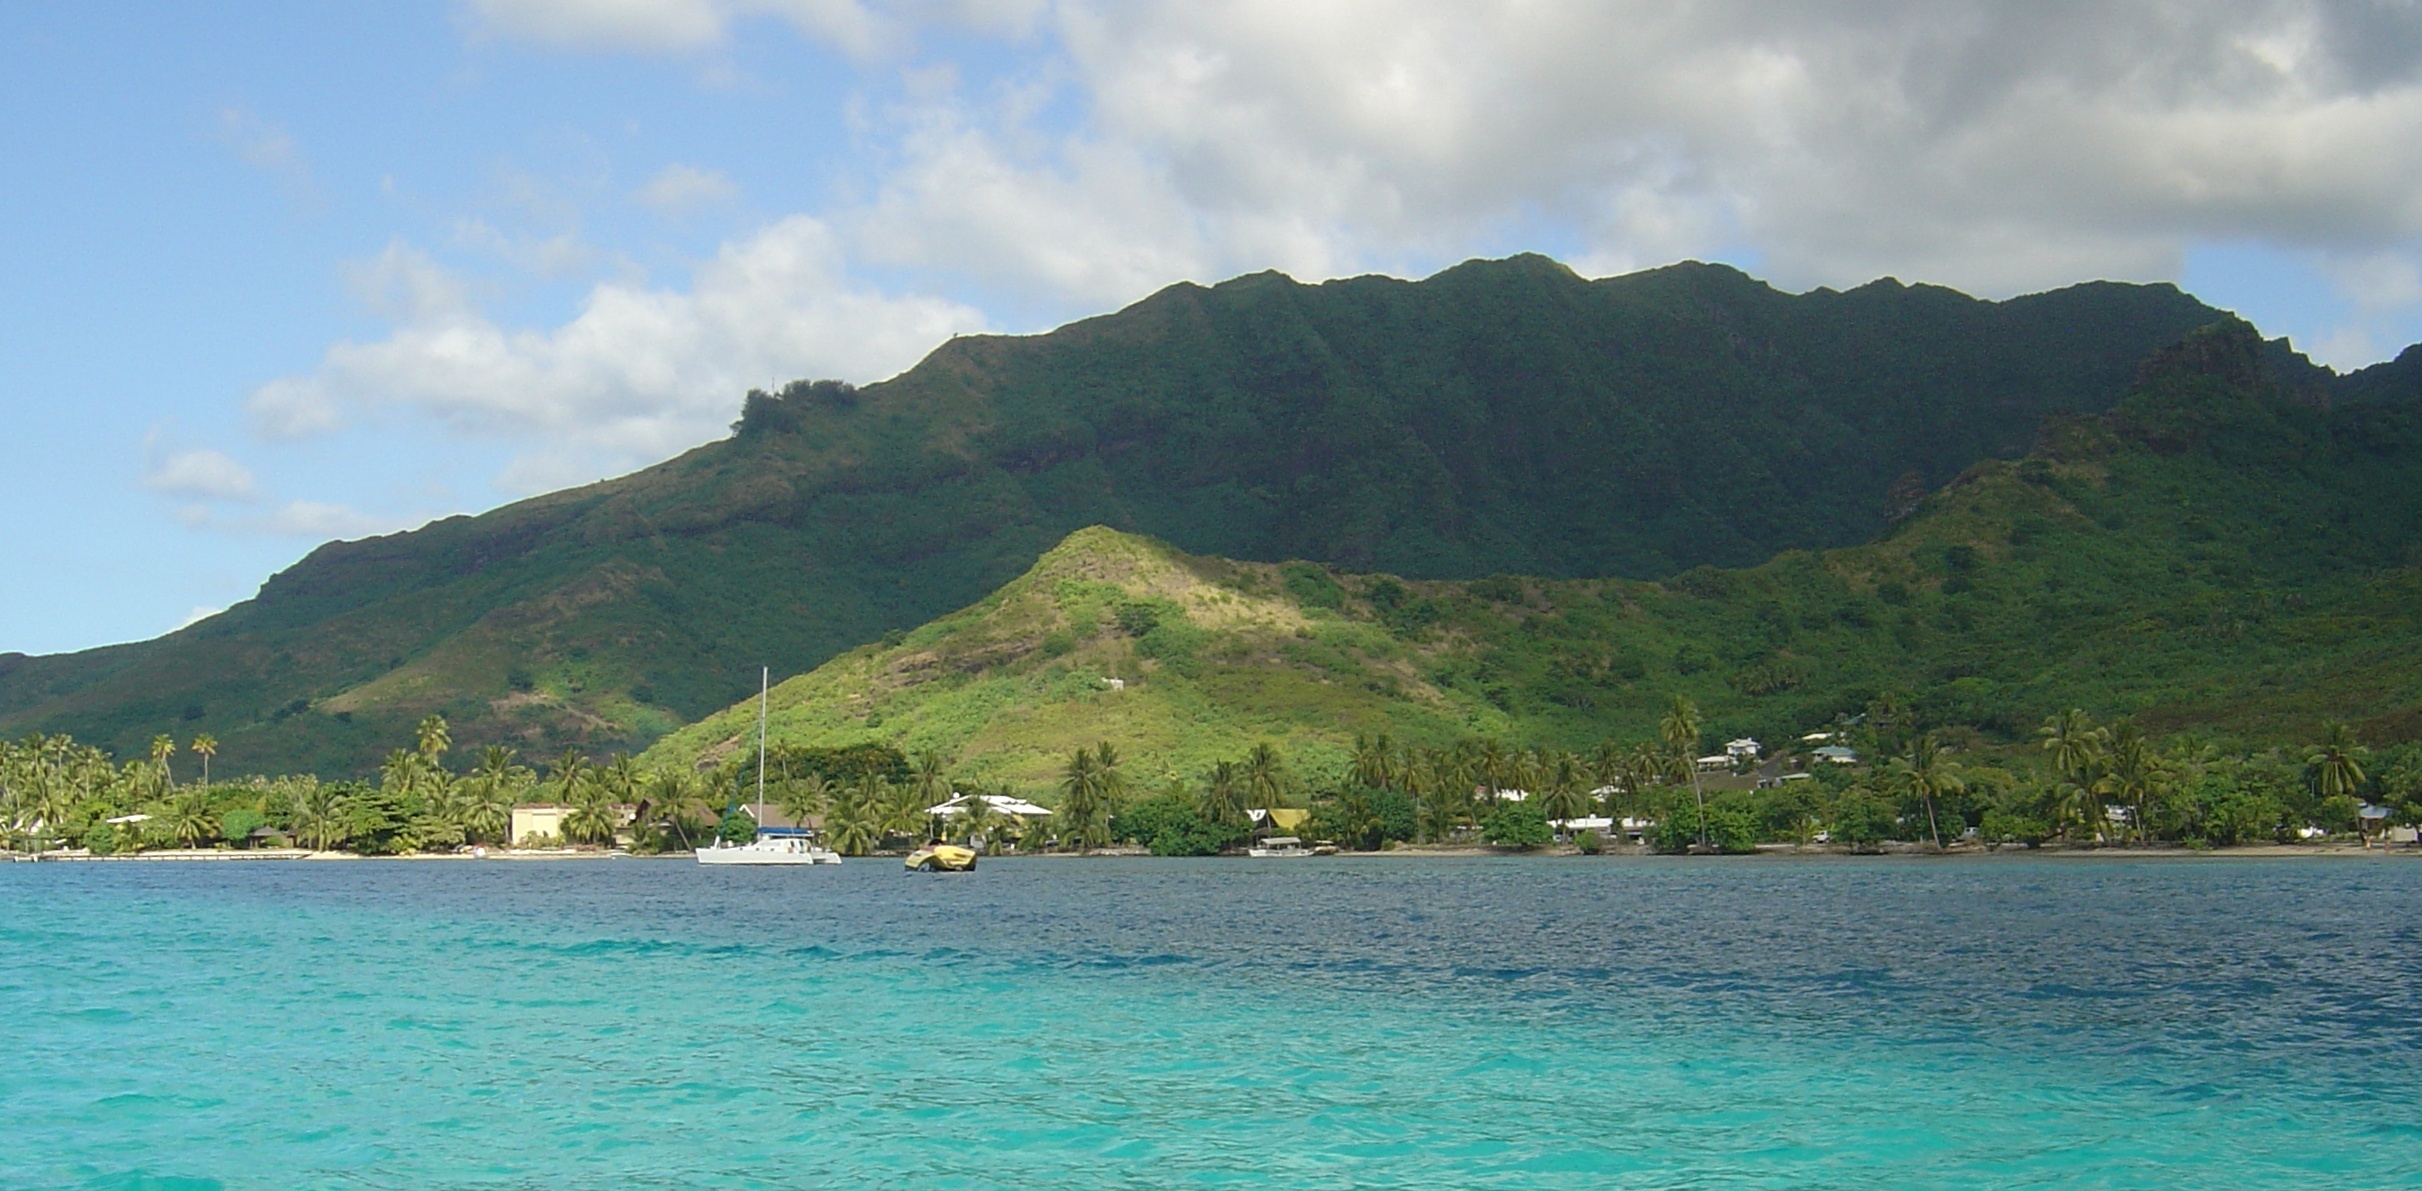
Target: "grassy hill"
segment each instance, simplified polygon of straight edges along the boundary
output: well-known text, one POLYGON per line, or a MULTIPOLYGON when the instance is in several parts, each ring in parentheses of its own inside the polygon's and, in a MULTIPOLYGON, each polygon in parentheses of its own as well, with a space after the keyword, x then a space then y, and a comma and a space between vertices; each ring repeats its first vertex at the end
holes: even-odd
MULTIPOLYGON (((1909 697, 1928 723, 1971 726, 1987 739, 2023 739, 2044 716, 2068 705, 2255 740, 2306 739, 2325 717, 2351 719, 2375 743, 2422 737, 2422 408, 2410 402, 2329 407, 2309 389, 2281 382, 2250 327, 2224 322, 2149 360, 2135 390, 2109 414, 2052 419, 2026 457, 1978 462, 1873 543, 1827 551, 1790 551, 1751 569, 1696 568, 1661 582, 1519 578, 1435 581, 1188 555, 1163 543, 1095 527, 1070 535, 1019 578, 978 603, 881 644, 856 649, 773 689, 774 738, 803 746, 879 742, 956 757, 966 774, 1043 785, 1070 749, 1104 739, 1119 745, 1133 775, 1193 774, 1266 738, 1316 774, 1341 768, 1356 733, 1388 731, 1405 743, 1443 744, 1471 735, 1569 747, 1648 736, 1671 693, 1692 695, 1718 734, 1793 737, 1890 691, 1909 697)), ((713 762, 749 744, 753 700, 671 734, 648 754, 651 764, 713 762)))
MULTIPOLYGON (((2172 287, 2093 284, 1997 303, 1897 281, 1789 296, 1730 269, 1692 264, 1590 282, 1541 257, 1464 264, 1420 283, 1370 277, 1307 287, 1272 273, 1166 290, 1128 309, 1039 336, 958 338, 900 377, 861 389, 821 382, 750 396, 734 436, 636 474, 395 535, 324 546, 227 612, 154 641, 51 657, 0 656, 0 736, 59 730, 132 754, 158 732, 215 734, 226 769, 362 772, 424 713, 445 713, 464 746, 504 741, 530 754, 636 748, 750 691, 761 663, 794 674, 852 647, 927 622, 1015 578, 1069 532, 1093 524, 1149 535, 1191 552, 1262 561, 1294 558, 1433 581, 1509 573, 1647 578, 1869 540, 1897 500, 1957 476, 1979 459, 2020 454, 2047 412, 2108 410, 2143 355, 2217 315, 2172 287)), ((2273 346, 2262 350, 2296 385, 2332 390, 2358 381, 2392 395, 2418 378, 2393 366, 2336 379, 2273 346)))

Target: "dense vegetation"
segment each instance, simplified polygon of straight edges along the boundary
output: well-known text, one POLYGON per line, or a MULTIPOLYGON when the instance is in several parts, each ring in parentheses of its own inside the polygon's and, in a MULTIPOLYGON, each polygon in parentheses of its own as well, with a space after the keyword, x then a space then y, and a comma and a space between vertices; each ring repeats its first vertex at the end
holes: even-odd
MULTIPOLYGON (((1273 274, 1167 290, 1127 310, 1032 338, 960 338, 897 379, 859 389, 826 381, 748 397, 733 437, 635 475, 388 537, 325 546, 226 613, 152 642, 51 657, 0 656, 0 735, 68 733, 132 756, 159 732, 215 734, 236 767, 368 774, 391 741, 429 714, 444 714, 467 746, 503 744, 532 755, 636 748, 739 697, 764 663, 788 674, 962 606, 1015 577, 1065 534, 1092 523, 1156 536, 1189 550, 1270 562, 1292 558, 1425 580, 1508 574, 1651 577, 1867 540, 1906 502, 1985 457, 2020 453, 2046 412, 2107 410, 2140 357, 2216 314, 2172 288, 2093 284, 1996 304, 1886 280, 1845 293, 1782 294, 1729 269, 1691 264, 1596 282, 1529 256, 1463 266, 1416 284, 1372 277, 1305 287, 1273 274)), ((2296 383, 2404 393, 2417 378, 2393 366, 2339 381, 2269 348, 2296 383)), ((1529 689, 1491 674, 1464 684, 1529 689)))

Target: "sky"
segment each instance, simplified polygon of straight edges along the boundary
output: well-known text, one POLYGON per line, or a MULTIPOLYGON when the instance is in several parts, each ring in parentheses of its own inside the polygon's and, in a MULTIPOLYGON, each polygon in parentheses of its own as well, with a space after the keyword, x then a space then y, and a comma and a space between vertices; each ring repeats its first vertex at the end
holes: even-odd
POLYGON ((222 6, 11 0, 0 12, 0 651, 48 653, 153 637, 239 600, 324 541, 393 531, 635 469, 724 435, 745 390, 808 376, 868 382, 900 372, 953 333, 1035 331, 1128 304, 1166 285, 1276 268, 1306 281, 1370 273, 1419 278, 1467 258, 1542 251, 1597 277, 1689 259, 1730 262, 1790 291, 1896 276, 1999 298, 2095 278, 2175 282, 2341 370, 2385 360, 2422 336, 2422 11, 2417 0, 1674 2, 1147 0, 362 0, 222 6))

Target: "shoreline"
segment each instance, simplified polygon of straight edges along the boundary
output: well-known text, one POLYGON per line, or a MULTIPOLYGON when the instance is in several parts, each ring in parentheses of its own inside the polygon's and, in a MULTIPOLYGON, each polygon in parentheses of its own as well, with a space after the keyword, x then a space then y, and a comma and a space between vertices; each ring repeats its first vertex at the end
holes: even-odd
MULTIPOLYGON (((1939 851, 1911 845, 1864 852, 1821 845, 1761 845, 1755 852, 1730 855, 1680 855, 1656 853, 1634 846, 1611 848, 1591 857, 1568 845, 1514 852, 1483 845, 1407 846, 1373 852, 1340 851, 1331 856, 1305 859, 1391 860, 1494 858, 1615 859, 1662 859, 1703 862, 1810 861, 1880 859, 1933 861, 1980 859, 2056 859, 2095 862, 2134 860, 2182 861, 2220 859, 2357 859, 2422 858, 2422 848, 2328 844, 2264 844, 2219 848, 2009 848, 1953 847, 1939 851)), ((419 862, 687 860, 691 854, 679 851, 645 855, 613 850, 494 850, 487 853, 416 853, 378 856, 300 849, 217 850, 209 849, 170 849, 103 855, 62 852, 4 854, 9 861, 49 863, 158 863, 406 861, 419 862)), ((1087 860, 1153 858, 1149 852, 1133 849, 1110 849, 1087 853, 1054 852, 1006 855, 994 859, 1087 860)), ((850 859, 865 861, 896 859, 897 854, 878 853, 850 859)), ((1250 861, 1243 855, 1217 858, 1250 861)))

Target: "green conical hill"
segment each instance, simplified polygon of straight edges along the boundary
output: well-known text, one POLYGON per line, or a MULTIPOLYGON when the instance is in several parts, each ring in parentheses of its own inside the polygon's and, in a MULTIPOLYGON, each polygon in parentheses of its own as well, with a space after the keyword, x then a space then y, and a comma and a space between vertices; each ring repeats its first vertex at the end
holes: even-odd
MULTIPOLYGON (((779 743, 828 746, 874 739, 970 759, 967 774, 1044 784, 1072 750, 1108 740, 1142 762, 1141 774, 1190 774, 1265 739, 1317 769, 1335 764, 1357 732, 1391 732, 1406 740, 1440 742, 1476 732, 1503 733, 1513 726, 1504 714, 1470 692, 1431 685, 1425 650, 1337 612, 1346 591, 1320 566, 1251 563, 1188 555, 1155 540, 1094 526, 1069 535, 1021 577, 974 605, 883 644, 853 650, 771 690, 770 736, 779 743)), ((674 733, 646 755, 650 764, 714 763, 753 746, 756 708, 752 700, 674 733)))

